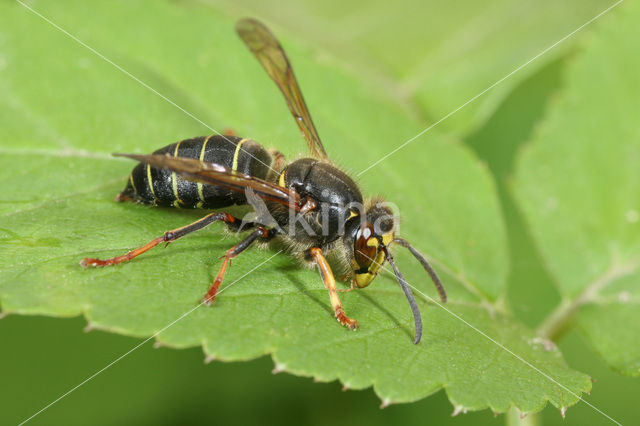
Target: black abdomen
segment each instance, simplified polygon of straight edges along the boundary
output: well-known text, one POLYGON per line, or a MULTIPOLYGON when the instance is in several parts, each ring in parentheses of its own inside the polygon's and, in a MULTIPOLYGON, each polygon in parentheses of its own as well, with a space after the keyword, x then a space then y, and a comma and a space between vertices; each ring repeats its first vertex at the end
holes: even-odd
MULTIPOLYGON (((120 195, 120 199, 131 199, 142 203, 185 208, 200 208, 211 209, 246 203, 244 194, 213 186, 185 180, 169 170, 161 170, 139 163, 131 172, 127 185, 120 195)), ((219 164, 228 168, 263 179, 267 177, 272 161, 270 154, 255 141, 232 136, 213 135, 213 136, 192 138, 168 145, 154 152, 154 154, 168 154, 181 157, 192 158, 207 162, 219 164)))

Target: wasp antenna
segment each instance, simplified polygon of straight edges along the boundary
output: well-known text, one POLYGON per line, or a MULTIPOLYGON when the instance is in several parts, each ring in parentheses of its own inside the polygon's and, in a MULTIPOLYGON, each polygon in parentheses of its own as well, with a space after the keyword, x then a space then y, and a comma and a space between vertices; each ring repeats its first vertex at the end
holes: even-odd
POLYGON ((385 253, 386 259, 391 265, 398 281, 410 305, 413 314, 415 326, 415 331, 414 344, 418 344, 420 342, 422 334, 422 320, 418 305, 408 284, 396 265, 387 247, 383 245, 382 247, 385 253))
POLYGON ((422 254, 415 249, 407 240, 400 238, 396 238, 392 241, 408 249, 417 260, 422 264, 423 268, 427 271, 433 282, 436 287, 441 299, 442 303, 446 303, 447 299, 446 292, 442 283, 439 277, 435 271, 422 254))

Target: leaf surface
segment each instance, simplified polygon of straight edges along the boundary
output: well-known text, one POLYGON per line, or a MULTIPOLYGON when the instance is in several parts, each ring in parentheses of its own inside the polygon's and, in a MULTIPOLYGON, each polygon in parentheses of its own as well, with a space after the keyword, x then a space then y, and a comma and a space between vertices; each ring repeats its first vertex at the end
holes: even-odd
POLYGON ((564 324, 573 317, 585 336, 612 368, 627 375, 640 376, 640 312, 638 305, 640 294, 640 225, 638 218, 640 207, 640 132, 637 124, 640 111, 640 65, 637 61, 637 40, 640 33, 636 25, 640 10, 635 3, 624 4, 619 14, 602 24, 597 36, 585 49, 568 74, 566 91, 549 113, 549 117, 519 159, 515 192, 548 267, 557 282, 563 301, 554 314, 542 327, 543 332, 552 336, 560 333, 564 324))
MULTIPOLYGON (((547 0, 491 0, 487 1, 459 0, 446 2, 369 0, 351 1, 348 6, 339 0, 288 3, 286 8, 274 8, 271 4, 257 0, 222 1, 237 16, 256 14, 291 30, 296 36, 328 51, 338 67, 350 67, 362 77, 371 81, 379 90, 405 107, 430 121, 423 128, 448 115, 568 35, 614 3, 609 0, 572 0, 560 2, 547 0)), ((484 124, 508 94, 524 80, 555 59, 569 52, 578 37, 569 37, 439 124, 439 128, 458 135, 469 133, 484 124)), ((331 60, 326 54, 324 60, 331 60)))
MULTIPOLYGON (((140 337, 157 334, 157 341, 172 347, 203 346, 206 355, 225 360, 245 360, 271 353, 279 369, 324 380, 338 380, 355 389, 371 386, 385 403, 415 401, 445 387, 454 406, 469 410, 489 408, 501 413, 513 405, 525 412, 539 410, 549 401, 559 407, 570 406, 592 385, 588 377, 567 367, 557 349, 549 349, 501 307, 508 264, 504 229, 494 187, 487 170, 459 143, 434 132, 430 138, 406 149, 359 177, 364 193, 389 195, 403 216, 400 232, 431 258, 446 284, 450 301, 444 308, 418 296, 426 328, 421 345, 412 345, 413 319, 401 290, 387 272, 369 288, 341 295, 346 311, 361 323, 358 332, 348 332, 333 319, 328 297, 316 271, 302 269, 291 257, 269 250, 252 249, 235 260, 214 308, 195 308, 219 267, 218 256, 238 239, 215 226, 127 263, 110 268, 83 270, 77 263, 86 256, 115 256, 202 216, 201 212, 154 208, 112 202, 133 164, 108 156, 113 151, 147 152, 177 140, 211 131, 17 4, 0 4, 2 72, 0 82, 0 176, 5 188, 0 197, 0 298, 4 312, 61 316, 85 315, 92 327, 140 337)), ((239 133, 283 150, 291 159, 302 152, 303 142, 278 92, 233 33, 233 22, 218 11, 198 5, 167 2, 71 2, 38 2, 37 10, 216 130, 232 127, 239 133)), ((383 97, 354 74, 320 63, 283 33, 279 35, 292 61, 329 156, 355 175, 421 129, 400 106, 383 97)), ((435 292, 420 265, 400 250, 397 259, 410 284, 434 298, 435 292)))

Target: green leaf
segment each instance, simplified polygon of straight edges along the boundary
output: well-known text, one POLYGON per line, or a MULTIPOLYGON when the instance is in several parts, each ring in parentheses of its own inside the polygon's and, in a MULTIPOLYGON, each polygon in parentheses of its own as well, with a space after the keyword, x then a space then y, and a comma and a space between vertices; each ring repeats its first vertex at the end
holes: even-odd
POLYGON ((637 306, 640 295, 640 226, 638 219, 640 208, 639 184, 640 142, 637 121, 640 110, 640 65, 636 60, 639 31, 637 26, 640 10, 636 3, 629 3, 615 16, 602 25, 597 37, 587 47, 568 73, 566 92, 549 113, 549 117, 519 159, 515 192, 550 271, 556 280, 564 301, 541 328, 542 332, 555 338, 573 318, 584 335, 612 368, 626 375, 640 376, 640 311, 637 306))
MULTIPOLYGON (((139 337, 153 336, 164 345, 175 347, 203 346, 206 355, 223 360, 246 360, 270 353, 280 369, 325 381, 338 379, 354 390, 372 386, 385 403, 414 401, 444 388, 457 409, 506 411, 512 405, 527 413, 541 409, 549 400, 557 407, 571 406, 592 384, 587 376, 568 368, 559 353, 509 315, 503 305, 508 264, 504 228, 494 186, 486 169, 460 143, 433 132, 430 137, 403 150, 359 177, 365 193, 389 195, 403 216, 400 231, 433 260, 447 287, 450 302, 442 308, 419 295, 426 330, 421 345, 412 345, 413 323, 409 307, 393 277, 385 273, 368 289, 341 294, 346 311, 361 323, 358 332, 349 332, 334 321, 327 295, 316 271, 303 269, 290 257, 271 250, 250 250, 235 260, 215 307, 194 309, 220 266, 217 257, 238 240, 215 226, 117 267, 83 270, 77 263, 86 256, 115 256, 200 217, 203 213, 112 202, 133 164, 108 156, 113 151, 148 152, 173 141, 211 131, 16 3, 0 4, 0 52, 5 67, 0 72, 0 137, 1 163, 0 297, 4 313, 86 316, 91 327, 139 337)), ((38 11, 217 130, 232 126, 237 132, 283 150, 291 159, 305 147, 278 92, 234 34, 232 21, 216 10, 198 5, 169 2, 71 2, 37 2, 38 11)), ((330 156, 355 175, 421 129, 397 104, 393 104, 355 74, 318 61, 285 34, 278 34, 290 55, 330 156)), ((436 295, 420 265, 404 251, 397 251, 398 262, 409 282, 428 295, 436 295)))
MULTIPOLYGON (((388 96, 433 123, 441 119, 554 44, 614 3, 610 0, 572 0, 559 2, 546 0, 494 0, 486 1, 461 0, 446 2, 390 2, 386 0, 370 0, 350 1, 347 7, 342 0, 315 2, 296 1, 288 3, 286 9, 274 8, 272 4, 258 0, 233 0, 224 2, 239 16, 257 14, 290 29, 292 33, 316 46, 322 46, 340 61, 339 66, 355 68, 357 73, 371 81, 388 96)), ((567 53, 577 38, 573 37, 564 41, 438 125, 450 133, 465 134, 481 126, 514 88, 549 62, 567 53)))

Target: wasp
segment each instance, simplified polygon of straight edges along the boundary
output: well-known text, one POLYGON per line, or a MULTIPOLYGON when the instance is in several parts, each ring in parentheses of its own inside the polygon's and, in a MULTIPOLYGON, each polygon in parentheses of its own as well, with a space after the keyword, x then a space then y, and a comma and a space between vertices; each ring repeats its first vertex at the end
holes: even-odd
POLYGON ((207 305, 213 304, 231 260, 255 243, 278 241, 307 266, 317 266, 328 293, 335 317, 343 326, 353 330, 358 328, 358 321, 346 315, 339 297, 335 277, 327 258, 330 253, 342 269, 349 273, 351 287, 342 291, 367 287, 380 271, 385 261, 389 262, 411 308, 415 326, 414 344, 419 343, 422 333, 422 322, 419 309, 411 290, 396 264, 390 250, 391 245, 405 247, 420 262, 437 288, 442 302, 446 302, 446 293, 438 275, 425 258, 406 240, 396 236, 397 218, 381 197, 365 201, 357 185, 347 174, 331 163, 312 120, 288 58, 280 44, 265 25, 255 19, 241 19, 236 26, 237 33, 281 91, 291 112, 308 146, 310 156, 285 164, 284 156, 275 150, 268 150, 253 140, 225 134, 183 140, 160 149, 150 155, 114 154, 136 160, 140 163, 132 170, 125 188, 119 194, 115 200, 179 208, 219 209, 236 205, 251 205, 259 213, 254 221, 243 220, 223 211, 215 211, 186 226, 168 231, 146 244, 123 255, 108 259, 85 258, 81 263, 84 267, 112 266, 130 260, 162 243, 169 243, 216 222, 224 222, 232 232, 248 232, 245 238, 225 252, 220 269, 201 302, 207 305))

